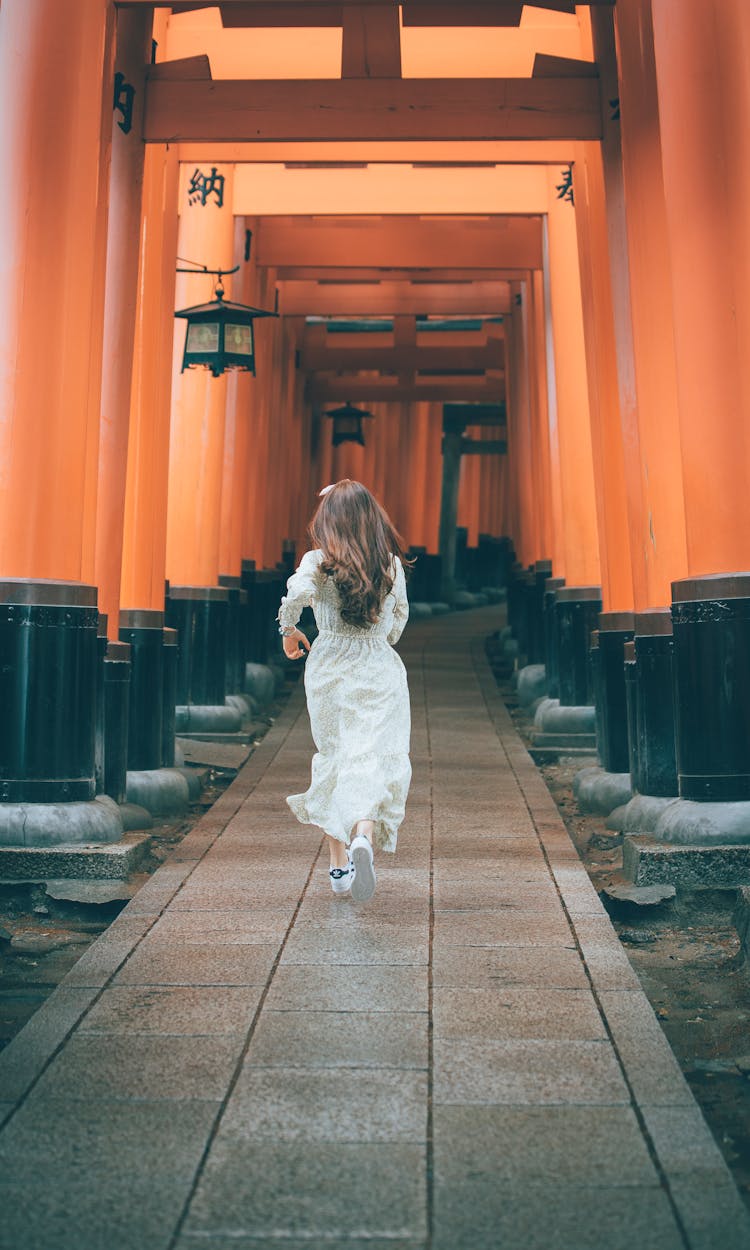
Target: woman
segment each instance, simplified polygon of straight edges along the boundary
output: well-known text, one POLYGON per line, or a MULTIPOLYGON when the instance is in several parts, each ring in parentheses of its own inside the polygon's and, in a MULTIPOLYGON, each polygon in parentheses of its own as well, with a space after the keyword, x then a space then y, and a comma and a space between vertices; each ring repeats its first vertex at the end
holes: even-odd
POLYGON ((326 833, 330 854, 330 881, 336 895, 350 890, 355 901, 367 901, 376 889, 373 848, 394 852, 411 778, 409 754, 410 710, 406 671, 394 649, 409 616, 400 538, 383 509, 363 484, 345 479, 321 492, 321 501, 308 529, 314 549, 307 552, 289 581, 278 616, 286 656, 296 660, 309 650, 304 679, 312 732, 316 748, 309 790, 286 800, 299 821, 316 825, 326 833), (320 633, 312 646, 296 625, 304 606, 312 606, 320 633))

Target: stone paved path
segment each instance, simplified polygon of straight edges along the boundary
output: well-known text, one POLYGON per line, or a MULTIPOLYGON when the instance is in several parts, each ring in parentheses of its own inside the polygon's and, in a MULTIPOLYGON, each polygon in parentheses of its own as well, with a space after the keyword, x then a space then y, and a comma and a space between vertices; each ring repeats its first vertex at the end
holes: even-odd
POLYGON ((414 786, 396 860, 380 863, 377 898, 365 907, 332 897, 315 833, 290 822, 281 796, 301 788, 309 765, 308 726, 298 694, 237 780, 76 966, 0 1059, 0 1247, 8 1250, 303 1250, 679 1250, 748 1250, 750 1225, 737 1191, 546 790, 495 692, 480 641, 498 621, 487 609, 412 626, 404 639, 414 707, 414 786))

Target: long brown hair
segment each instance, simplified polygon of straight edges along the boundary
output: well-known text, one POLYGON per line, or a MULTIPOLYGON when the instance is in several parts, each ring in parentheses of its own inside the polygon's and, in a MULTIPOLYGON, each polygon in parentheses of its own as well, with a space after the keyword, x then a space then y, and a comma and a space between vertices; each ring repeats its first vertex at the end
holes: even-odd
POLYGON ((393 586, 392 556, 399 556, 403 561, 403 541, 384 510, 367 488, 357 481, 342 479, 324 494, 310 523, 309 532, 311 542, 323 552, 322 571, 331 577, 339 592, 342 619, 349 624, 363 627, 376 622, 386 596, 393 586))

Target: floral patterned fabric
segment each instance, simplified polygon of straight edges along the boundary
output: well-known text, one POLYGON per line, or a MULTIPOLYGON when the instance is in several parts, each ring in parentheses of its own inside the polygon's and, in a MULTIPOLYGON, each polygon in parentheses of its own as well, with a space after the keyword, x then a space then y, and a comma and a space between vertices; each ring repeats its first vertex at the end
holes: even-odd
POLYGON ((322 551, 308 551, 290 580, 277 617, 282 626, 296 625, 304 607, 312 606, 319 632, 306 661, 304 679, 312 732, 317 750, 312 762, 312 780, 308 791, 286 798, 291 810, 301 822, 317 825, 330 835, 348 844, 358 820, 374 821, 374 844, 381 849, 394 852, 411 779, 410 750, 410 706, 405 668, 394 648, 408 619, 408 604, 403 566, 394 556, 394 587, 386 597, 377 623, 363 628, 345 623, 341 617, 338 591, 332 579, 321 571, 322 551))

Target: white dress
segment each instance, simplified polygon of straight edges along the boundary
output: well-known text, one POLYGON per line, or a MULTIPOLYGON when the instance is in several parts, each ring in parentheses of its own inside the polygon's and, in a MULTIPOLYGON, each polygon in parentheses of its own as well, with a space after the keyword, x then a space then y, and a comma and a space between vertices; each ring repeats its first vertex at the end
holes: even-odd
POLYGON ((312 606, 319 631, 305 664, 304 681, 312 732, 317 751, 312 760, 312 780, 308 791, 286 798, 290 808, 302 823, 314 824, 347 845, 358 820, 374 821, 374 845, 383 850, 394 852, 410 782, 410 704, 405 667, 392 645, 398 641, 409 615, 403 566, 395 556, 394 583, 376 623, 358 628, 341 620, 338 587, 321 569, 322 551, 307 551, 289 582, 277 617, 282 626, 296 625, 304 606, 312 606))

